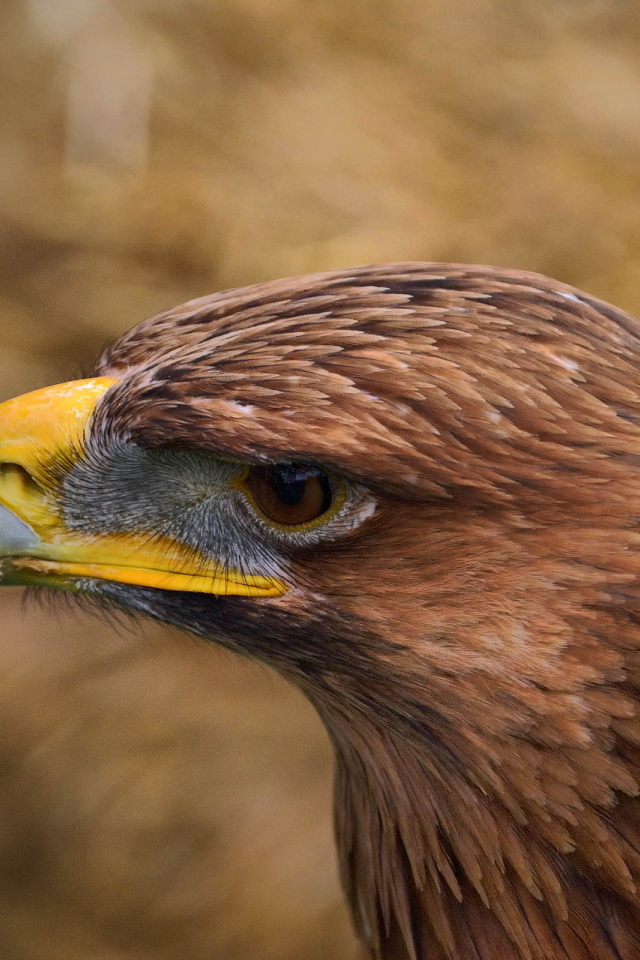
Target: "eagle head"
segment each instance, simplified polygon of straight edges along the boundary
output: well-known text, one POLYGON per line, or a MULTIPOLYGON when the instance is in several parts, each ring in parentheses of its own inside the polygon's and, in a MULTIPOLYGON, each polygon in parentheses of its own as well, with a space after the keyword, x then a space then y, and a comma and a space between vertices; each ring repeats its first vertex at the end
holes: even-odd
POLYGON ((625 314, 564 284, 517 271, 447 264, 395 264, 279 281, 198 299, 143 323, 102 355, 93 378, 47 388, 0 405, 0 540, 3 581, 72 591, 168 622, 270 664, 305 691, 325 723, 336 751, 336 831, 344 885, 367 956, 402 960, 476 958, 527 960, 592 956, 629 959, 640 956, 640 819, 638 749, 640 509, 640 324, 625 314))

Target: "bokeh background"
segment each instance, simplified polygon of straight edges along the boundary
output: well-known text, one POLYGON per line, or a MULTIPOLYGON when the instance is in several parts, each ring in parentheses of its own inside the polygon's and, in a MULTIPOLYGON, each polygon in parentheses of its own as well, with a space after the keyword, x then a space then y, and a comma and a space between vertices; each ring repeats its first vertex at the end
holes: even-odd
MULTIPOLYGON (((0 10, 0 398, 86 373, 104 345, 144 317, 187 298, 279 276, 377 261, 417 259, 487 262, 545 272, 638 313, 640 309, 640 4, 631 0, 179 0, 1 0, 0 10)), ((0 960, 348 960, 356 951, 339 891, 331 838, 331 756, 322 728, 300 696, 265 669, 153 626, 104 622, 79 611, 24 605, 19 590, 6 589, 0 597, 0 960)))

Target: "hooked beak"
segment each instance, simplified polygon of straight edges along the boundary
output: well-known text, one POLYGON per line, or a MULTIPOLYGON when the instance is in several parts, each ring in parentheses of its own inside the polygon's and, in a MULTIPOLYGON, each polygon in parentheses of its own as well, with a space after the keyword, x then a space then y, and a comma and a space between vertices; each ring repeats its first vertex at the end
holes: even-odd
POLYGON ((285 584, 272 578, 242 574, 200 557, 186 558, 182 546, 161 536, 150 541, 147 534, 123 533, 96 535, 70 530, 65 522, 62 492, 53 480, 48 464, 57 460, 71 463, 83 447, 91 427, 95 407, 107 390, 118 381, 111 378, 101 377, 59 384, 0 403, 0 581, 5 584, 45 584, 76 591, 83 579, 102 579, 159 589, 241 596, 279 596, 287 590, 285 584))

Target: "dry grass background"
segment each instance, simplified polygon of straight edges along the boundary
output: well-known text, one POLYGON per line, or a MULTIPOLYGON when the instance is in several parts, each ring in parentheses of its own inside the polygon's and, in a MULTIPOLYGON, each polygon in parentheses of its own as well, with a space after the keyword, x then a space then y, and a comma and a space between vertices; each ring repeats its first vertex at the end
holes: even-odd
MULTIPOLYGON (((103 0, 2 0, 0 7, 0 393, 2 397, 85 372, 103 345, 145 316, 175 303, 222 288, 294 273, 399 258, 490 262, 546 272, 635 311, 640 311, 640 5, 634 0, 103 0)), ((0 601, 0 960, 250 960, 348 960, 355 950, 339 894, 330 835, 330 757, 322 729, 300 697, 265 670, 148 625, 132 632, 77 615, 22 608, 19 591, 5 590, 0 601)))

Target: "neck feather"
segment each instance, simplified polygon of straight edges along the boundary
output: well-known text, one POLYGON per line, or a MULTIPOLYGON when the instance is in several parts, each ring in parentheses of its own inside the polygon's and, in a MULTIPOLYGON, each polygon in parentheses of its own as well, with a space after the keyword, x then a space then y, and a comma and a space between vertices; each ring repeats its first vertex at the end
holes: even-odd
POLYGON ((343 882, 359 934, 371 958, 390 960, 564 960, 636 960, 640 955, 640 915, 635 882, 640 876, 640 835, 633 781, 624 772, 627 766, 598 751, 600 768, 584 791, 578 781, 580 770, 558 763, 550 751, 541 750, 537 759, 524 753, 519 771, 511 769, 507 755, 502 770, 495 769, 490 781, 441 743, 403 731, 402 736, 371 720, 321 710, 337 752, 335 796, 336 830, 343 882), (608 799, 584 796, 595 791, 598 776, 601 782, 617 778, 617 787, 630 795, 615 796, 608 785, 608 799))

